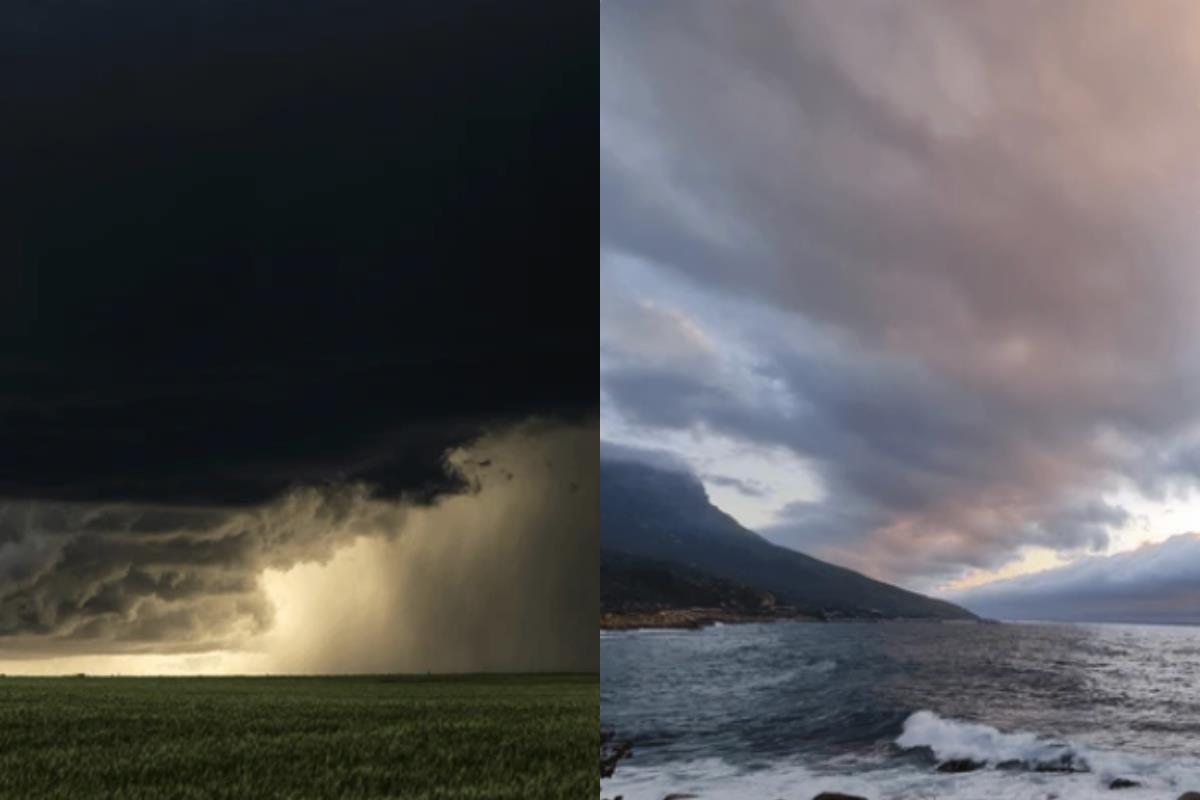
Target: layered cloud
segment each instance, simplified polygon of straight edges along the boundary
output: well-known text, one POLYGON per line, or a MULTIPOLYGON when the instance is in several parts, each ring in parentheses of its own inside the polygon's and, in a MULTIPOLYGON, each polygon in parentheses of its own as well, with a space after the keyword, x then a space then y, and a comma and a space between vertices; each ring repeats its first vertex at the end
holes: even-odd
POLYGON ((601 10, 602 397, 606 437, 632 441, 724 438, 761 451, 784 449, 817 475, 820 493, 779 498, 768 536, 881 577, 930 586, 974 568, 996 568, 1030 545, 1074 555, 1104 549, 1131 513, 1112 498, 1129 489, 1164 497, 1190 491, 1196 472, 1190 456, 1200 415, 1200 356, 1194 310, 1200 297, 1199 242, 1189 211, 1200 199, 1200 107, 1191 100, 1200 69, 1196 8, 1186 4, 958 4, 698 3, 664 6, 608 1, 601 10))
POLYGON ((467 489, 427 503, 376 497, 366 485, 303 489, 254 507, 234 509, 28 501, 0 505, 0 642, 6 657, 24 659, 57 656, 226 652, 244 656, 226 664, 279 672, 346 672, 402 670, 593 669, 595 660, 597 439, 595 427, 533 421, 500 429, 446 454, 445 465, 467 489))
POLYGON ((394 535, 402 530, 408 509, 404 503, 373 500, 363 485, 324 490, 299 490, 261 507, 233 510, 135 506, 88 506, 75 503, 15 502, 3 504, 4 545, 0 553, 0 636, 44 640, 55 645, 85 649, 208 649, 236 635, 262 632, 270 627, 273 611, 258 587, 258 575, 267 568, 287 568, 297 563, 327 560, 335 550, 360 535, 394 535))
POLYGON ((1086 558, 1060 568, 992 583, 980 588, 952 595, 951 599, 984 616, 1013 620, 1083 621, 1200 624, 1200 534, 1179 534, 1160 543, 1146 544, 1135 550, 1114 555, 1086 558))

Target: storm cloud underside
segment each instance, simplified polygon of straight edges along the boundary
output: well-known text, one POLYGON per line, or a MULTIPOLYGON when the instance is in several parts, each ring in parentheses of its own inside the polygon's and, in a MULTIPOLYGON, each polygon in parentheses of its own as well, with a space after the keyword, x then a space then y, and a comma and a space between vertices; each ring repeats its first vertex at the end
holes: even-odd
POLYGON ((255 508, 189 509, 158 506, 61 504, 43 501, 4 505, 0 551, 0 640, 6 660, 89 655, 233 653, 215 664, 222 669, 283 672, 441 671, 591 669, 598 654, 593 625, 598 612, 596 495, 598 454, 596 428, 534 421, 497 431, 447 455, 446 467, 470 488, 427 504, 375 496, 363 485, 300 490, 255 508))

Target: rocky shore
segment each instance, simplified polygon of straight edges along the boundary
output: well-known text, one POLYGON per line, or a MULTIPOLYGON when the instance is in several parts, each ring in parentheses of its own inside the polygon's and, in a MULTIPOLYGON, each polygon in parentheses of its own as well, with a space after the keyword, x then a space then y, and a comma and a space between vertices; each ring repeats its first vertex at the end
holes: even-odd
MULTIPOLYGON (((854 795, 837 792, 823 792, 811 798, 814 800, 871 800, 859 795, 854 795)), ((702 796, 691 793, 673 793, 665 796, 662 800, 702 800, 702 796)), ((1189 791, 1178 796, 1177 800, 1200 800, 1200 793, 1189 791)), ((611 800, 625 800, 620 795, 611 800)), ((1127 788, 1121 786, 1111 788, 1127 788)))
MULTIPOLYGON (((633 755, 632 743, 618 739, 613 731, 601 730, 599 770, 601 779, 612 777, 619 763, 633 755)), ((985 763, 964 759, 945 761, 937 767, 937 772, 968 772, 984 767, 985 763)), ((866 796, 830 791, 825 791, 813 796, 812 800, 872 800, 866 796)), ((1125 778, 1116 778, 1106 783, 1109 790, 1131 789, 1142 785, 1137 781, 1125 778)), ((673 792, 665 795, 661 800, 702 800, 702 795, 686 792, 673 792)), ((1041 767, 1036 771, 1063 772, 1088 771, 1066 762, 1057 767, 1041 767)), ((1176 800, 1200 800, 1200 792, 1187 791, 1177 796, 1176 800)), ((601 800, 625 800, 620 794, 612 798, 601 797, 601 800)))
POLYGON ((629 611, 602 613, 600 619, 600 630, 667 629, 697 629, 718 623, 732 624, 759 623, 780 621, 819 622, 825 621, 813 616, 791 611, 774 611, 752 612, 720 608, 693 608, 689 609, 665 609, 641 611, 629 611))

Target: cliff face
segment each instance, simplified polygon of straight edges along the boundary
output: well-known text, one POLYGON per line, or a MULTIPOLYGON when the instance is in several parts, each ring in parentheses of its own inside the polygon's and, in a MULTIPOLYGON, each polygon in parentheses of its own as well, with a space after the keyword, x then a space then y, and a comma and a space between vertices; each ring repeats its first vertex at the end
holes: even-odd
POLYGON ((609 578, 605 578, 602 565, 602 594, 609 604, 624 602, 653 602, 653 586, 663 590, 660 606, 679 601, 680 593, 699 592, 708 580, 710 590, 734 598, 741 592, 771 596, 775 602, 815 615, 898 618, 975 619, 973 614, 953 604, 911 592, 773 544, 745 528, 710 503, 701 483, 694 476, 637 462, 604 459, 601 463, 600 479, 601 559, 610 558, 609 578), (628 577, 618 578, 611 565, 615 555, 632 556, 682 568, 678 575, 631 585, 628 577))

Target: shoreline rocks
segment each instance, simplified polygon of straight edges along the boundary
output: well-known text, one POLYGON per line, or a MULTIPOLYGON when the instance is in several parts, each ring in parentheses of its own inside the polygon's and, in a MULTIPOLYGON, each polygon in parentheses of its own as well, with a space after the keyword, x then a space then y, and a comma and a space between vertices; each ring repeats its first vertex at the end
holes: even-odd
POLYGON ((617 740, 614 733, 610 731, 601 731, 601 737, 599 759, 599 772, 601 778, 612 777, 619 762, 624 759, 632 756, 632 745, 628 742, 617 740))
POLYGON ((624 630, 669 628, 686 630, 703 628, 717 623, 728 624, 746 624, 785 621, 808 622, 821 622, 818 618, 794 612, 782 613, 765 612, 753 613, 717 608, 693 608, 689 609, 667 609, 639 612, 612 612, 601 614, 600 621, 600 630, 624 630))

